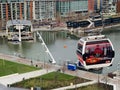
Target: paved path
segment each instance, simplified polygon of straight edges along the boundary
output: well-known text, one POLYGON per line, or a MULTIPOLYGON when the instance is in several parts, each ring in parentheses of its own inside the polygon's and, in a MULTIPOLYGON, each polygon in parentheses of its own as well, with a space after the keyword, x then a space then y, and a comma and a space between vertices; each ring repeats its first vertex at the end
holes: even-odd
POLYGON ((20 74, 18 73, 6 76, 0 77, 0 83, 6 86, 9 84, 11 84, 24 80, 22 79, 27 79, 39 76, 47 73, 52 72, 56 70, 58 70, 56 69, 60 67, 58 66, 54 66, 56 67, 55 69, 52 65, 48 64, 44 64, 44 66, 42 62, 35 61, 31 63, 31 60, 18 57, 9 55, 1 54, 0 52, 0 58, 4 60, 7 60, 19 63, 22 63, 23 64, 36 66, 37 65, 39 67, 45 68, 43 69, 34 71, 26 73, 20 74))
MULTIPOLYGON (((85 85, 88 85, 92 83, 99 82, 97 81, 104 83, 108 83, 106 84, 113 85, 114 86, 114 90, 120 90, 120 79, 114 79, 116 78, 113 79, 108 77, 101 74, 98 75, 98 74, 93 73, 81 70, 72 71, 68 71, 68 70, 64 72, 67 74, 72 75, 87 79, 92 80, 92 82, 89 82, 85 85)), ((67 88, 73 88, 69 86, 68 87, 64 87, 57 89, 53 89, 56 90, 63 90, 67 88)), ((73 87, 77 87, 77 86, 74 85, 73 87)), ((80 86, 82 86, 78 84, 78 87, 80 86)), ((84 84, 83 85, 84 87, 84 84)))
POLYGON ((14 56, 10 55, 7 55, 0 53, 0 59, 6 60, 14 62, 21 63, 23 64, 36 66, 37 64, 38 67, 45 68, 49 68, 50 66, 50 64, 48 64, 38 61, 32 60, 32 64, 30 59, 22 58, 21 58, 17 56, 12 55, 14 56))
MULTIPOLYGON (((63 70, 62 69, 62 67, 55 65, 50 65, 46 64, 44 68, 45 69, 37 70, 35 71, 22 74, 18 74, 18 73, 12 75, 1 77, 0 78, 0 82, 1 84, 6 86, 13 83, 21 81, 24 79, 27 79, 38 76, 45 74, 49 72, 55 71, 59 69, 63 70)), ((120 84, 119 86, 120 82, 120 79, 114 78, 114 79, 106 77, 102 75, 100 75, 93 73, 81 70, 71 71, 70 71, 66 69, 65 69, 64 73, 69 74, 75 76, 79 76, 79 77, 92 80, 92 82, 88 82, 87 84, 98 82, 98 80, 101 82, 109 84, 114 85, 115 89, 116 90, 120 90, 120 84)), ((8 55, 0 54, 0 58, 5 59, 12 61, 26 64, 31 65, 31 64, 30 60, 17 57, 8 55)), ((35 65, 37 64, 39 67, 39 65, 43 65, 43 63, 39 62, 39 63, 37 62, 32 63, 35 65)), ((57 90, 63 90, 67 87, 56 89, 57 90)), ((70 88, 72 87, 68 87, 66 88, 70 88)), ((74 87, 73 85, 72 89, 74 87)), ((80 86, 82 85, 77 85, 80 86)))
POLYGON ((79 87, 90 85, 97 83, 96 81, 91 81, 89 82, 78 84, 65 87, 58 88, 56 89, 51 89, 54 90, 62 90, 73 89, 79 87))
POLYGON ((2 77, 0 79, 0 83, 5 86, 9 86, 7 85, 11 84, 22 81, 23 80, 35 77, 42 75, 47 73, 55 71, 52 69, 47 70, 45 69, 41 69, 43 70, 39 70, 26 73, 22 74, 15 74, 10 76, 2 77))

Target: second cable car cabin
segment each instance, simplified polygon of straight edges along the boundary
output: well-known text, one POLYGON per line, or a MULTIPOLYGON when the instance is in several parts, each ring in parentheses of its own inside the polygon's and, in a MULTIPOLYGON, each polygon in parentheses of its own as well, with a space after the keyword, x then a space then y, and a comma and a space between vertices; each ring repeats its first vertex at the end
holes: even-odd
POLYGON ((79 40, 77 48, 77 56, 79 60, 79 65, 83 66, 83 68, 88 69, 95 69, 105 67, 112 65, 113 60, 114 56, 115 55, 113 46, 110 40, 106 37, 104 36, 106 35, 100 35, 96 36, 91 36, 83 37, 79 40))

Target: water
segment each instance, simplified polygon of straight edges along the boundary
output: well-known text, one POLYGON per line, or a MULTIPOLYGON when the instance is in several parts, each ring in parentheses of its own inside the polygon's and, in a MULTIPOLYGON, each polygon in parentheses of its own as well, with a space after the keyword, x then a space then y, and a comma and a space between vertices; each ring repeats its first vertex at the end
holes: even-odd
POLYGON ((115 57, 113 63, 114 64, 110 67, 104 68, 103 73, 108 72, 112 72, 116 70, 120 70, 120 64, 119 66, 120 60, 120 28, 118 27, 119 28, 114 28, 104 31, 103 34, 105 34, 108 38, 109 36, 109 38, 111 41, 114 47, 115 51, 115 57))
MULTIPOLYGON (((44 40, 47 45, 48 48, 52 54, 55 59, 57 63, 58 64, 62 65, 66 62, 64 61, 72 61, 76 62, 77 61, 76 50, 78 39, 77 39, 73 37, 68 37, 67 32, 63 31, 58 31, 60 32, 41 32, 41 34, 44 40)), ((15 55, 13 54, 18 53, 27 58, 34 61, 35 60, 46 62, 48 62, 50 58, 48 54, 45 52, 45 48, 44 47, 36 37, 36 40, 33 42, 21 42, 23 43, 16 45, 18 44, 13 44, 9 43, 6 39, 2 38, 0 38, 0 53, 8 54, 11 55, 15 55)), ((116 70, 120 69, 120 65, 117 64, 120 63, 119 58, 120 48, 119 44, 120 45, 120 28, 112 28, 111 30, 107 30, 102 33, 106 35, 106 36, 110 38, 110 39, 113 44, 115 51, 115 58, 112 66, 108 68, 108 67, 103 69, 103 73, 110 72, 112 72, 116 70)))
MULTIPOLYGON (((58 64, 62 64, 65 62, 63 61, 69 60, 73 60, 77 61, 76 52, 76 50, 77 40, 68 38, 67 36, 67 32, 62 31, 60 32, 41 32, 41 34, 46 44, 58 64)), ((42 46, 38 38, 33 42, 25 42, 25 41, 20 44, 13 44, 6 41, 8 40, 1 38, 0 39, 0 53, 2 53, 11 55, 20 54, 24 57, 25 57, 34 61, 35 60, 48 62, 50 57, 49 56, 45 51, 45 49, 43 45, 42 46)))

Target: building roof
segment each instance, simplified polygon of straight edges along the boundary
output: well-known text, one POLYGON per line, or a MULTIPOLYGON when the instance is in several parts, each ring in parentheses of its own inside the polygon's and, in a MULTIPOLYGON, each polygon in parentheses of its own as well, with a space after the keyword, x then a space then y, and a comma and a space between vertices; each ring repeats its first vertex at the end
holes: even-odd
POLYGON ((31 21, 27 20, 11 20, 7 21, 7 22, 6 26, 8 27, 14 25, 32 25, 31 21))

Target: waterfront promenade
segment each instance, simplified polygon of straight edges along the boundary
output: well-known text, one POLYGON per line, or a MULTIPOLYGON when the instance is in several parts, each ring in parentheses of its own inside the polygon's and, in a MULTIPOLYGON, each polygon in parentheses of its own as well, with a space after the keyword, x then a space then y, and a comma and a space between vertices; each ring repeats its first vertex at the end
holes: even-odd
MULTIPOLYGON (((100 75, 86 71, 81 70, 71 71, 66 69, 65 68, 64 73, 71 75, 76 76, 87 79, 92 80, 92 81, 85 83, 75 85, 64 87, 58 88, 53 90, 64 90, 69 88, 73 88, 87 85, 99 82, 106 83, 112 85, 114 85, 114 90, 120 90, 120 77, 119 79, 117 78, 110 78, 101 74, 100 75)), ((0 77, 0 84, 4 85, 5 86, 9 86, 11 84, 21 81, 25 79, 27 79, 35 77, 51 72, 59 70, 59 69, 62 70, 62 67, 57 65, 51 64, 45 64, 47 65, 43 67, 43 69, 38 70, 26 73, 21 74, 17 73, 11 75, 0 77)), ((0 58, 3 59, 4 59, 16 62, 25 64, 30 65, 31 65, 31 64, 30 60, 14 56, 2 54, 0 54, 0 58)), ((40 63, 36 62, 33 62, 34 66, 37 64, 40 68, 41 66, 42 65, 44 64, 40 62, 38 62, 40 63)))
POLYGON ((34 28, 33 30, 34 32, 37 31, 63 31, 70 30, 66 27, 55 27, 53 28, 45 26, 42 26, 38 28, 34 28))

